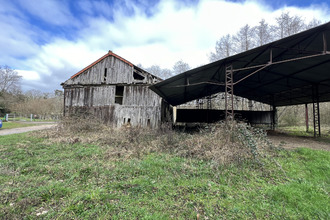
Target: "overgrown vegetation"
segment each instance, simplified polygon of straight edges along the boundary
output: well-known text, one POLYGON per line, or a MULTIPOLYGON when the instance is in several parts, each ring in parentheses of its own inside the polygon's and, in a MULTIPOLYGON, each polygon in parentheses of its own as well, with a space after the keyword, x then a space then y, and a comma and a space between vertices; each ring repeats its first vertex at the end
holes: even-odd
POLYGON ((248 219, 265 218, 328 219, 330 211, 328 200, 330 187, 329 152, 305 149, 289 152, 276 148, 269 143, 263 131, 251 128, 245 124, 238 123, 228 129, 225 124, 219 124, 208 129, 198 131, 194 134, 174 131, 164 125, 160 131, 135 129, 110 129, 98 123, 77 118, 72 121, 68 120, 62 122, 56 129, 28 135, 21 134, 0 137, 0 218, 5 219, 41 218, 48 219, 165 219, 234 219, 241 218, 248 219))
POLYGON ((87 120, 84 118, 66 118, 58 125, 57 129, 44 132, 50 143, 72 143, 95 144, 106 147, 111 154, 120 155, 129 158, 140 157, 152 153, 169 153, 184 157, 188 157, 205 160, 210 160, 214 163, 219 164, 225 164, 229 162, 243 162, 247 160, 257 162, 263 158, 266 154, 273 153, 274 148, 266 137, 266 133, 259 129, 253 128, 244 123, 234 123, 234 125, 229 127, 224 123, 219 123, 207 129, 202 129, 197 132, 190 133, 178 132, 172 130, 171 125, 167 124, 163 125, 160 130, 155 130, 139 128, 115 129, 105 126, 96 120, 87 120))

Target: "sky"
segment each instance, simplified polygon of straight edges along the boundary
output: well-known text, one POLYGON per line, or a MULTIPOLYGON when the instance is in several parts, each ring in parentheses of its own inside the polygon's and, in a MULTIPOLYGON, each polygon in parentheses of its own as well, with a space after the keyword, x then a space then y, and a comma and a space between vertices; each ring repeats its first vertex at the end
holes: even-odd
POLYGON ((23 91, 35 89, 45 92, 52 92, 56 89, 61 89, 60 84, 68 79, 73 75, 111 50, 136 65, 140 64, 144 67, 158 65, 162 68, 172 69, 175 62, 181 60, 187 63, 193 68, 209 63, 209 55, 214 49, 216 41, 226 34, 235 34, 240 28, 246 24, 253 26, 257 25, 261 19, 265 19, 268 23, 272 23, 283 11, 288 11, 292 15, 302 16, 307 22, 315 18, 324 23, 330 21, 330 0, 180 0, 114 0, 110 1, 102 0, 0 0, 0 65, 6 65, 17 71, 22 77, 22 87, 23 91))

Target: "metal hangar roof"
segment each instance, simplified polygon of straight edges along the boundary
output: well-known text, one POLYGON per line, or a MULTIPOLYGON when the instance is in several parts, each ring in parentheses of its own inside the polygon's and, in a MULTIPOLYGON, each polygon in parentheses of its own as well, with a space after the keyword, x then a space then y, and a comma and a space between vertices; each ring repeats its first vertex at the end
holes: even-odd
POLYGON ((225 78, 226 68, 232 66, 233 76, 234 94, 242 97, 276 106, 283 106, 316 102, 330 101, 330 22, 314 28, 253 49, 188 71, 153 85, 150 88, 162 97, 173 106, 216 93, 225 91, 225 78))

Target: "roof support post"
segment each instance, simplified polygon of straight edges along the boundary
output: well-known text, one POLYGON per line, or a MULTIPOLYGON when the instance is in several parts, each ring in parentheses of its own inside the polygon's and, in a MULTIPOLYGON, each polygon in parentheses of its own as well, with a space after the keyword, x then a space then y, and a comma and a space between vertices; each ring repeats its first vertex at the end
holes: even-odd
POLYGON ((65 88, 64 90, 63 97, 64 95, 63 100, 63 116, 65 116, 65 88))
POLYGON ((208 111, 210 109, 212 109, 212 97, 213 96, 209 95, 206 97, 207 101, 207 107, 208 111))
POLYGON ((326 54, 327 52, 327 44, 325 32, 323 34, 323 53, 326 54))
POLYGON ((276 106, 273 105, 272 108, 272 120, 271 129, 274 130, 276 129, 277 121, 278 117, 277 119, 277 110, 276 106))
POLYGON ((314 133, 314 137, 320 137, 321 135, 320 118, 319 105, 319 101, 318 86, 316 85, 315 84, 312 88, 313 94, 312 92, 313 100, 313 117, 314 133))
POLYGON ((305 118, 306 128, 306 132, 309 132, 309 120, 308 109, 308 105, 306 102, 305 107, 305 118))
POLYGON ((271 104, 272 110, 272 114, 271 125, 271 129, 274 130, 276 129, 276 127, 278 120, 277 113, 277 109, 275 105, 275 97, 273 94, 272 99, 272 106, 271 104))
POLYGON ((317 113, 318 117, 317 115, 318 123, 318 136, 321 137, 321 129, 320 118, 320 114, 319 101, 317 101, 317 113))
POLYGON ((225 114, 226 122, 235 120, 234 119, 234 104, 233 89, 234 84, 233 79, 233 69, 232 65, 230 65, 226 67, 225 80, 225 114))

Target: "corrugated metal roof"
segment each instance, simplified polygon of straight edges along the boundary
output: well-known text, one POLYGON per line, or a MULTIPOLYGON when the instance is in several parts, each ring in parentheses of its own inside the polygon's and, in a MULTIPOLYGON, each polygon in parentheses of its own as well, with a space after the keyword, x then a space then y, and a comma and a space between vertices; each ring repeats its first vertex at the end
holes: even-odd
POLYGON ((234 70, 234 94, 242 97, 277 106, 282 106, 298 104, 313 103, 313 94, 319 93, 317 97, 320 102, 325 101, 330 101, 330 50, 328 45, 330 45, 330 22, 314 28, 236 55, 196 68, 173 77, 149 87, 162 97, 169 103, 173 105, 177 105, 212 94, 225 91, 225 70, 228 65, 232 65, 234 70))

